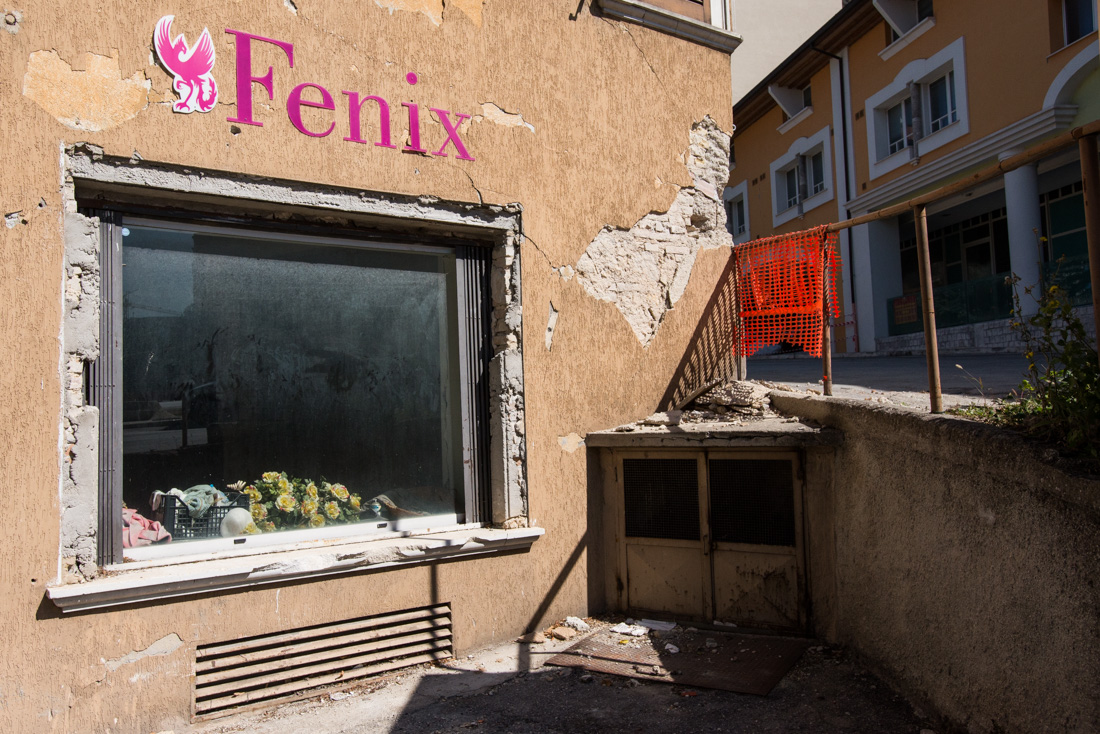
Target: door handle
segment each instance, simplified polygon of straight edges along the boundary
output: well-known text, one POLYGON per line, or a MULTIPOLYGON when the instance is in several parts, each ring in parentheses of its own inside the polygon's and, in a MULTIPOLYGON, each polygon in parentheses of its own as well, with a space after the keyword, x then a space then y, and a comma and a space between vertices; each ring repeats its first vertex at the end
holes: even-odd
POLYGON ((709 534, 704 534, 702 538, 703 552, 704 556, 709 555, 711 547, 709 539, 709 534))

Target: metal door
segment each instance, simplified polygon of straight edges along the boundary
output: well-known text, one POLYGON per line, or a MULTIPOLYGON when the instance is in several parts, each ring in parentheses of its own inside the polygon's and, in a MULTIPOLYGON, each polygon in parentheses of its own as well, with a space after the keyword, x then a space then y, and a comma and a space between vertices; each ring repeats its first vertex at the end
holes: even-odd
POLYGON ((731 623, 743 627, 803 632, 806 628, 801 503, 797 458, 793 453, 666 451, 621 453, 615 461, 624 503, 620 518, 618 567, 624 571, 625 588, 620 588, 624 608, 687 619, 731 623))
POLYGON ((802 498, 796 457, 790 454, 740 456, 711 454, 706 459, 710 503, 709 532, 711 543, 709 556, 713 583, 713 619, 746 627, 802 632, 806 630, 802 528, 802 498))
POLYGON ((707 511, 702 499, 702 466, 694 453, 676 452, 643 452, 619 457, 617 469, 621 479, 623 510, 621 514, 619 567, 625 570, 627 607, 634 610, 675 615, 684 618, 699 618, 701 612, 710 606, 710 570, 704 559, 710 543, 702 531, 707 511))

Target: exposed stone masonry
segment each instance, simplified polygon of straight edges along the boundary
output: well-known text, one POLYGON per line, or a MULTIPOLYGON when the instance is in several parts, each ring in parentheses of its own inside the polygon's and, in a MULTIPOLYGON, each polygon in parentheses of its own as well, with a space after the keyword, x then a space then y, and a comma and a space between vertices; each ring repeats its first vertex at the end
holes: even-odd
POLYGON ((606 227, 601 230, 577 262, 576 273, 579 281, 591 296, 614 304, 627 320, 641 344, 648 345, 655 335, 666 312, 673 308, 685 291, 698 251, 730 245, 721 193, 729 175, 729 135, 721 130, 713 119, 708 116, 692 126, 686 163, 694 184, 680 190, 667 213, 650 213, 628 230, 606 227))

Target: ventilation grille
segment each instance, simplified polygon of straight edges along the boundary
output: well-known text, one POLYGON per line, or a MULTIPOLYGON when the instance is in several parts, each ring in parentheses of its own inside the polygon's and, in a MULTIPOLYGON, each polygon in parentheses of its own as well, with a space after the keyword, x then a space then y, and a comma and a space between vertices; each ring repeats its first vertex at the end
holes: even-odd
POLYGON ((198 647, 195 667, 194 714, 196 719, 216 718, 243 710, 316 695, 355 680, 422 663, 453 657, 450 604, 434 606, 322 625, 269 635, 198 647))
POLYGON ((782 546, 795 546, 795 526, 792 463, 787 460, 710 460, 709 465, 711 508, 711 527, 714 541, 721 542, 782 546))
POLYGON ((695 459, 623 459, 625 527, 627 537, 636 537, 693 540, 699 540, 699 505, 697 463, 695 459))

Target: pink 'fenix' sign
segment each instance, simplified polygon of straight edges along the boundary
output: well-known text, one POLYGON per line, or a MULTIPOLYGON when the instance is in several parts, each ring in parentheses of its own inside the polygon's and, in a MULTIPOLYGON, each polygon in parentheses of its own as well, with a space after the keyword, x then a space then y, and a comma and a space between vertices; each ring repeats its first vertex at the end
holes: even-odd
MULTIPOLYGON (((158 22, 154 36, 154 47, 161 64, 174 75, 173 88, 181 97, 172 108, 181 113, 213 111, 218 96, 218 87, 212 75, 215 55, 209 32, 205 28, 194 46, 188 46, 183 34, 171 39, 170 28, 174 16, 166 16, 158 22)), ((236 115, 226 118, 229 122, 261 127, 264 123, 255 119, 253 111, 253 85, 260 85, 272 102, 275 98, 275 67, 269 66, 265 73, 257 73, 252 64, 253 43, 271 44, 282 50, 286 56, 288 68, 294 68, 294 47, 292 43, 228 28, 224 31, 235 38, 235 65, 236 115)), ((372 142, 363 136, 366 115, 377 111, 377 140, 373 141, 374 146, 396 149, 391 137, 391 107, 385 99, 376 95, 362 95, 356 91, 341 90, 346 97, 347 131, 344 141, 367 144, 372 142)), ((286 111, 290 122, 300 133, 312 137, 326 137, 334 132, 337 125, 336 114, 324 129, 310 129, 303 120, 302 111, 306 108, 335 112, 337 106, 333 94, 321 84, 305 82, 294 87, 287 96, 286 111)), ((442 125, 446 138, 437 150, 430 151, 432 155, 447 157, 449 147, 458 159, 473 161, 458 129, 470 115, 429 107, 442 125)), ((402 102, 408 119, 409 140, 402 150, 417 153, 429 153, 423 142, 419 104, 412 102, 402 102)), ((408 72, 405 82, 415 86, 419 80, 416 72, 408 72)))

